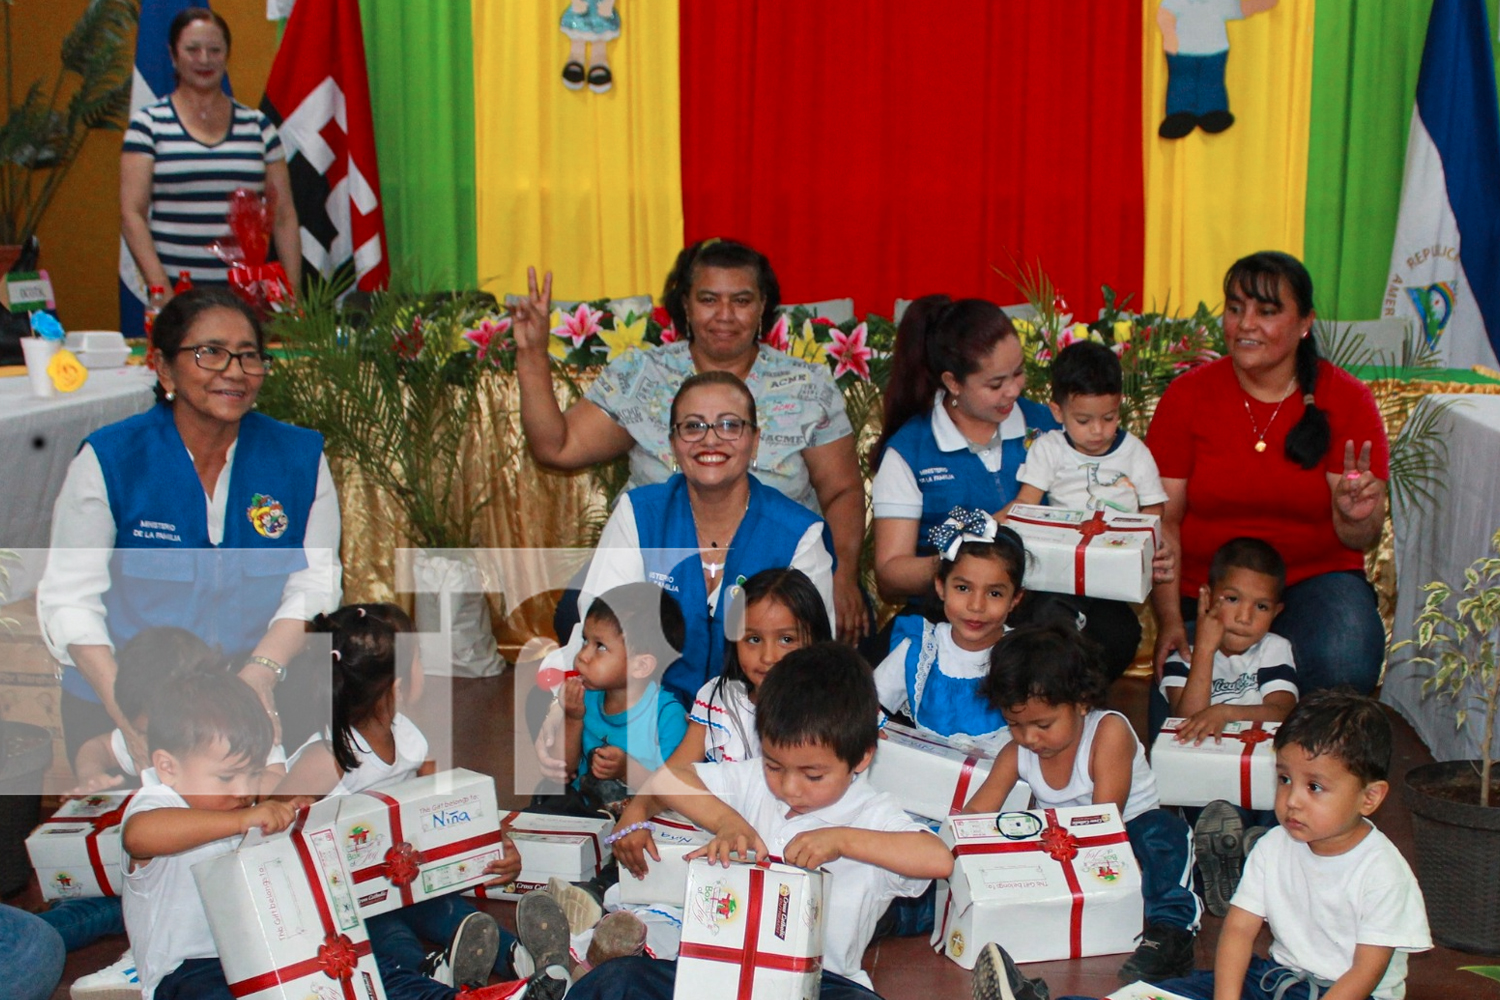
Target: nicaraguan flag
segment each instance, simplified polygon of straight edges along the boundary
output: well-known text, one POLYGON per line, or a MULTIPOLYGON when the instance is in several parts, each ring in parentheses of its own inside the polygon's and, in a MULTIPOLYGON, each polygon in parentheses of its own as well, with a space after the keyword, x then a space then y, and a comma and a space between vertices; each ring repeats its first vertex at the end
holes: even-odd
POLYGON ((1399 216, 1382 316, 1412 317, 1434 342, 1444 365, 1459 367, 1481 364, 1496 368, 1500 345, 1500 112, 1497 108, 1496 81, 1484 0, 1433 0, 1411 124, 1399 216))
MULTIPOLYGON (((210 7, 208 0, 142 0, 139 14, 137 43, 130 108, 131 115, 175 90, 177 83, 169 52, 169 28, 176 15, 188 6, 210 7)), ((120 330, 128 337, 144 337, 144 316, 148 290, 122 235, 119 262, 120 330)), ((224 89, 230 93, 227 74, 224 89)))

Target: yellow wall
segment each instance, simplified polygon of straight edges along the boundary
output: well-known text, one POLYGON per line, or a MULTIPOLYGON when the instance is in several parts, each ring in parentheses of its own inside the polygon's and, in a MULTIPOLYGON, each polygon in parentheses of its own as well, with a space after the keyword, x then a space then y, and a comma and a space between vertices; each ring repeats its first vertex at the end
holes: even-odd
MULTIPOLYGON (((61 318, 69 329, 116 329, 118 325, 118 264, 119 242, 118 171, 121 134, 97 131, 90 136, 76 164, 56 195, 39 228, 43 265, 52 277, 61 318)), ((87 0, 16 0, 11 10, 16 100, 36 78, 51 82, 57 75, 61 42, 87 4, 87 0)), ((233 39, 230 73, 237 99, 252 106, 259 105, 277 44, 276 23, 265 19, 265 0, 222 0, 212 5, 228 21, 233 39)), ((132 40, 128 57, 133 61, 135 49, 132 40)))

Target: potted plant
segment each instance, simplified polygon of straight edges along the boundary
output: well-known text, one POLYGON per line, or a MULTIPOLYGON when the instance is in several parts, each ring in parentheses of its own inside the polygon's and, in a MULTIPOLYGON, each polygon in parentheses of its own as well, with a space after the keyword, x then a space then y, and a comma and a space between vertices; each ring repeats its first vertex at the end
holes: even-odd
MULTIPOLYGON (((136 30, 138 5, 132 0, 92 0, 62 43, 61 67, 53 81, 34 80, 18 102, 13 78, 11 0, 0 0, 4 24, 5 64, 5 119, 0 128, 0 247, 22 247, 32 238, 40 221, 75 162, 90 132, 97 130, 123 131, 128 119, 133 75, 130 45, 136 30), (60 107, 65 91, 71 93, 60 107)), ((0 256, 0 273, 10 268, 0 256)))
POLYGON ((1425 654, 1413 659, 1432 668, 1432 675, 1423 682, 1424 694, 1449 698, 1455 706, 1455 725, 1462 730, 1480 718, 1479 759, 1440 762, 1418 766, 1407 773, 1403 795, 1413 817, 1418 878, 1424 893, 1434 939, 1451 948, 1491 954, 1500 952, 1500 789, 1494 788, 1494 738, 1500 714, 1500 668, 1497 664, 1497 630, 1500 626, 1500 534, 1498 530, 1490 542, 1495 554, 1478 559, 1465 570, 1462 589, 1442 580, 1426 585, 1427 601, 1415 621, 1416 639, 1398 643, 1393 650, 1413 644, 1425 654))

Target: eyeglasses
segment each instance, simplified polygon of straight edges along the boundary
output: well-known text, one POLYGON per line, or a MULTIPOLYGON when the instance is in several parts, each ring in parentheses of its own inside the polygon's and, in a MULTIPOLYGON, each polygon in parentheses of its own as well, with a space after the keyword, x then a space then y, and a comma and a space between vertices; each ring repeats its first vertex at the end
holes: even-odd
POLYGON ((235 352, 213 345, 201 345, 190 348, 180 348, 179 350, 191 350, 196 365, 201 369, 213 372, 223 372, 229 368, 231 361, 238 359, 244 374, 255 376, 267 374, 274 360, 272 355, 259 350, 235 352))
POLYGON ((754 427, 753 423, 737 417, 724 417, 711 423, 698 420, 681 421, 675 425, 675 432, 680 440, 691 443, 703 440, 710 429, 714 430, 721 441, 737 441, 747 427, 754 427))

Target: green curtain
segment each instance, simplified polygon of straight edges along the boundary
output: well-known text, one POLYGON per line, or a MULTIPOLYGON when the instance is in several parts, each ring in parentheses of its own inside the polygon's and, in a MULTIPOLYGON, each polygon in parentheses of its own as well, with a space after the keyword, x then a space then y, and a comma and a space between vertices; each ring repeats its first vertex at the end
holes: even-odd
MULTIPOLYGON (((1411 114, 1432 0, 1370 3, 1366 0, 1317 0, 1304 257, 1316 283, 1319 312, 1324 318, 1348 321, 1378 317, 1385 288, 1398 211, 1411 114)), ((1500 42, 1494 37, 1500 0, 1487 0, 1493 44, 1500 57, 1500 42)))
POLYGON ((437 289, 477 288, 473 48, 470 0, 360 0, 389 248, 394 272, 411 276, 421 287, 437 289))

